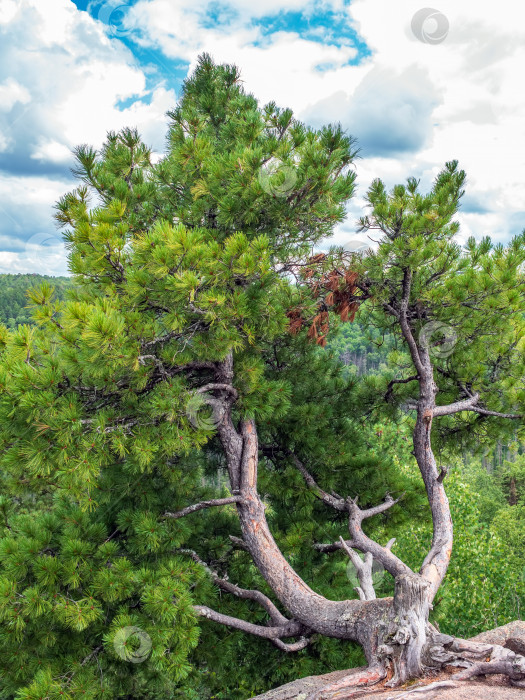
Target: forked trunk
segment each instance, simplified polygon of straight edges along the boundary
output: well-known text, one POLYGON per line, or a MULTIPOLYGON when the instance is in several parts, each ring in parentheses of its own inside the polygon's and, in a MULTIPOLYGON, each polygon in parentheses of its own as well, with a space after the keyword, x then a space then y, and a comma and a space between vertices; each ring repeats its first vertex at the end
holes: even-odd
MULTIPOLYGON (((470 643, 439 633, 429 622, 429 615, 435 595, 446 573, 452 549, 452 525, 448 500, 443 485, 443 473, 439 473, 431 447, 432 416, 442 414, 444 409, 435 405, 436 391, 428 349, 417 346, 409 328, 404 322, 401 309, 401 322, 418 375, 420 395, 415 407, 417 414, 413 440, 415 457, 425 485, 433 519, 433 542, 419 572, 414 572, 390 551, 393 541, 384 547, 367 537, 362 528, 363 520, 384 511, 396 502, 388 497, 382 505, 362 510, 357 505, 357 500, 336 498, 322 491, 304 467, 296 460, 308 484, 314 487, 328 505, 348 513, 350 539, 328 547, 329 551, 342 546, 354 561, 355 548, 369 554, 363 565, 356 559, 361 586, 357 589, 361 600, 332 601, 316 593, 294 570, 278 548, 266 521, 265 508, 257 489, 259 449, 255 421, 243 419, 238 430, 232 422, 230 408, 226 405, 218 430, 227 460, 231 486, 237 509, 243 537, 242 544, 250 554, 257 568, 292 619, 284 617, 267 598, 265 605, 272 615, 273 628, 262 627, 224 616, 202 607, 198 611, 211 619, 272 639, 286 652, 305 647, 313 633, 357 642, 363 647, 369 666, 365 673, 354 674, 309 696, 307 700, 341 700, 352 695, 349 689, 385 680, 392 687, 449 665, 466 668, 463 674, 505 672, 521 681, 525 672, 525 658, 496 646, 470 643), (394 598, 374 599, 371 571, 371 555, 380 561, 395 580, 394 598), (301 636, 300 642, 284 643, 281 638, 301 636)), ((222 381, 229 384, 234 377, 231 356, 222 366, 222 381)), ((254 591, 244 591, 245 597, 253 597, 254 591)))

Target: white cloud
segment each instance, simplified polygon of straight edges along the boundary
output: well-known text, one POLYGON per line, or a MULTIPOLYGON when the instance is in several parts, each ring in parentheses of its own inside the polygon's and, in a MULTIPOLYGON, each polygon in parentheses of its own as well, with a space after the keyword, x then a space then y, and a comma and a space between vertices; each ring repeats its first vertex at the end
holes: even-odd
MULTIPOLYGON (((271 0, 261 3, 249 3, 239 0, 227 4, 239 13, 231 16, 227 24, 202 25, 206 9, 211 4, 206 0, 201 0, 172 3, 168 0, 141 0, 129 10, 129 26, 136 28, 129 36, 141 46, 158 48, 172 60, 183 59, 190 63, 190 73, 195 67, 198 55, 205 51, 211 54, 216 62, 235 63, 240 67, 247 89, 254 92, 261 102, 275 101, 284 106, 292 106, 296 112, 306 108, 315 95, 328 95, 340 85, 357 80, 348 63, 357 57, 357 49, 346 40, 343 45, 312 40, 292 31, 275 31, 265 35, 260 26, 254 25, 252 21, 277 9, 281 11, 301 9, 305 13, 312 11, 316 3, 292 0, 281 2, 271 0)), ((342 2, 324 2, 324 7, 342 11, 342 2)))
POLYGON ((409 66, 399 73, 391 69, 374 66, 367 74, 351 94, 342 90, 310 106, 302 115, 308 122, 320 126, 324 123, 334 120, 334 115, 358 139, 365 157, 378 156, 389 157, 420 150, 430 139, 432 132, 431 116, 435 107, 440 101, 439 91, 433 86, 426 71, 416 66, 409 66))
POLYGON ((31 100, 30 94, 25 87, 9 76, 3 83, 0 83, 0 111, 9 112, 17 102, 25 104, 31 100))
POLYGON ((121 42, 107 38, 103 25, 84 12, 79 12, 71 0, 17 0, 15 8, 2 0, 0 16, 0 250, 4 250, 1 267, 4 271, 11 266, 13 270, 30 269, 65 271, 65 251, 38 245, 26 249, 26 241, 36 235, 55 236, 52 206, 61 195, 75 185, 68 172, 72 162, 71 149, 80 143, 88 143, 101 147, 108 130, 118 130, 125 126, 137 126, 148 144, 160 150, 164 148, 166 126, 165 112, 176 103, 176 93, 160 83, 149 91, 145 70, 138 65, 132 54, 121 42), (124 109, 118 104, 122 99, 127 101, 124 109))
MULTIPOLYGON (((349 208, 348 221, 335 233, 338 242, 355 236, 354 222, 363 212, 365 190, 374 177, 381 176, 389 187, 411 175, 421 178, 422 187, 428 187, 445 161, 457 157, 468 176, 467 200, 461 217, 462 236, 490 234, 499 241, 525 227, 525 143, 525 93, 521 90, 522 67, 525 63, 525 26, 514 0, 489 5, 471 0, 440 0, 439 8, 449 22, 447 38, 434 45, 419 40, 411 30, 411 19, 423 4, 418 0, 394 3, 390 0, 307 0, 231 0, 217 4, 204 0, 140 0, 130 8, 125 0, 93 1, 91 11, 96 19, 78 10, 70 0, 0 0, 0 169, 11 174, 8 181, 0 177, 0 247, 9 253, 1 265, 21 265, 29 257, 19 244, 32 236, 52 231, 51 205, 70 185, 67 178, 71 147, 86 142, 100 146, 107 131, 136 125, 147 143, 162 152, 166 127, 165 112, 174 105, 177 96, 159 77, 154 87, 156 51, 170 71, 189 63, 192 72, 199 54, 207 50, 216 61, 239 64, 245 85, 263 103, 271 100, 294 109, 296 115, 314 124, 341 121, 360 141, 362 156, 356 163, 359 189, 349 208), (260 19, 284 12, 301 12, 306 19, 316 13, 339 12, 333 27, 310 27, 308 34, 289 30, 270 31, 272 20, 263 28, 260 19), (342 30, 354 27, 374 54, 355 66, 356 49, 342 30), (135 43, 151 65, 140 65, 119 37, 135 43)), ((422 30, 432 33, 436 27, 430 18, 422 30)))
POLYGON ((71 188, 71 183, 39 177, 4 175, 0 174, 0 272, 31 272, 38 271, 44 274, 66 274, 67 270, 65 250, 60 232, 55 227, 53 217, 53 204, 67 191, 71 188))
POLYGON ((2 2, 0 5, 0 24, 6 24, 11 21, 16 14, 18 9, 17 2, 16 0, 2 0, 2 2))
MULTIPOLYGON (((280 31, 263 37, 253 20, 277 11, 298 9, 295 0, 249 3, 244 0, 231 0, 226 6, 236 12, 223 14, 224 22, 205 26, 201 23, 209 1, 140 0, 130 12, 137 30, 132 36, 143 45, 159 47, 168 57, 187 59, 194 68, 197 55, 205 49, 218 61, 238 63, 247 89, 264 102, 271 100, 292 108, 302 118, 316 125, 340 120, 360 141, 362 159, 357 164, 360 197, 374 177, 383 177, 389 186, 411 175, 422 178, 422 185, 429 185, 445 161, 457 158, 467 173, 470 193, 482 195, 490 189, 489 212, 461 215, 466 231, 481 237, 489 228, 494 236, 501 238, 516 232, 516 221, 525 209, 523 179, 525 156, 523 125, 525 118, 525 95, 520 88, 525 55, 525 25, 513 0, 505 0, 491 6, 468 0, 459 4, 454 0, 441 0, 439 8, 445 18, 430 17, 420 25, 418 39, 411 27, 412 18, 421 8, 420 0, 394 3, 389 0, 352 0, 351 4, 326 3, 326 7, 341 13, 349 27, 354 27, 374 54, 359 65, 348 65, 354 50, 348 45, 315 42, 297 33, 280 31), (441 25, 449 30, 442 43, 432 44, 419 40, 431 37, 441 25), (319 65, 331 66, 327 71, 316 70, 319 65)), ((313 3, 300 3, 305 14, 312 11, 313 3)))
POLYGON ((69 272, 67 266, 66 251, 64 245, 57 238, 44 238, 41 244, 37 242, 27 245, 23 252, 4 251, 0 250, 0 273, 30 273, 38 271, 38 274, 68 276, 69 272))
MULTIPOLYGON (((487 212, 464 212, 459 216, 462 227, 461 237, 490 235, 496 240, 505 240, 525 227, 525 189, 522 182, 525 169, 525 94, 521 89, 523 67, 525 59, 525 27, 523 17, 515 3, 508 0, 492 5, 471 0, 460 3, 442 0, 438 7, 449 21, 449 32, 444 41, 435 45, 423 43, 414 36, 410 27, 413 14, 422 7, 420 2, 393 3, 386 0, 354 0, 348 8, 367 44, 374 49, 373 63, 376 68, 394 69, 400 73, 415 68, 426 71, 429 83, 440 98, 431 113, 432 136, 410 159, 401 159, 406 169, 401 181, 408 175, 428 172, 429 164, 435 172, 447 160, 457 158, 468 175, 467 194, 484 202, 487 212)), ((387 166, 384 160, 374 173, 363 175, 362 165, 357 166, 361 183, 366 185, 387 166)), ((392 114, 385 99, 385 124, 392 114)), ((350 98, 351 103, 358 95, 357 89, 350 98)))
POLYGON ((147 90, 145 73, 122 43, 107 37, 103 26, 84 12, 79 12, 70 0, 19 0, 18 10, 9 24, 0 25, 0 82, 4 73, 8 75, 0 85, 0 131, 10 144, 19 169, 24 158, 42 160, 48 155, 52 164, 64 159, 65 151, 82 142, 101 145, 107 131, 119 129, 126 125, 136 126, 155 140, 153 146, 163 148, 164 132, 159 126, 166 110, 175 104, 176 94, 159 83, 151 93, 147 90), (125 109, 120 109, 119 100, 140 100, 125 109), (20 106, 30 102, 23 110, 20 106))
POLYGON ((42 141, 36 148, 30 157, 37 160, 48 161, 54 163, 63 163, 71 160, 71 150, 64 145, 55 140, 50 140, 46 141, 42 141))

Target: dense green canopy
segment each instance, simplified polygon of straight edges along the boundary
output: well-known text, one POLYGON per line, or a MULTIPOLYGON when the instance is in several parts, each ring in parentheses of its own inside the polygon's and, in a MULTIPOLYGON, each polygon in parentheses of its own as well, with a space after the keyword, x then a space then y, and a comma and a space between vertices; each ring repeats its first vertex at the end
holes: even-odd
MULTIPOLYGON (((156 165, 135 130, 110 135, 100 153, 85 145, 77 149, 78 188, 57 203, 57 220, 64 227, 74 285, 66 300, 57 300, 49 283, 29 292, 37 325, 1 330, 0 417, 1 522, 0 527, 0 698, 246 698, 282 680, 361 662, 360 649, 345 642, 319 636, 293 659, 265 641, 197 619, 193 606, 197 602, 263 625, 267 615, 254 603, 219 593, 211 572, 188 554, 191 549, 223 576, 242 587, 273 594, 238 540, 240 533, 234 505, 200 511, 181 519, 165 517, 201 500, 230 496, 223 451, 216 435, 217 416, 209 367, 233 352, 237 398, 233 414, 256 419, 261 450, 259 485, 274 538, 298 573, 321 594, 336 600, 355 596, 342 554, 327 557, 311 545, 338 540, 346 519, 328 510, 289 460, 293 451, 329 492, 359 494, 364 505, 404 493, 403 506, 375 518, 370 527, 379 540, 396 534, 409 562, 416 562, 429 537, 423 522, 428 511, 410 452, 410 415, 399 408, 412 399, 410 384, 400 385, 385 403, 389 382, 403 373, 407 356, 380 304, 388 297, 400 259, 425 271, 413 291, 434 318, 455 329, 454 354, 439 360, 440 399, 451 401, 465 377, 476 377, 476 388, 495 412, 523 405, 522 327, 518 323, 519 292, 512 289, 523 269, 523 237, 505 249, 471 241, 463 251, 454 241, 454 216, 464 178, 456 163, 448 164, 428 196, 419 195, 415 180, 389 194, 378 181, 370 191, 371 218, 363 220, 363 228, 379 227, 387 236, 375 254, 352 258, 353 267, 368 284, 360 289, 360 322, 388 335, 391 352, 385 372, 360 380, 306 336, 323 302, 334 333, 340 320, 322 291, 327 273, 343 259, 336 249, 311 268, 312 251, 345 216, 345 204, 354 192, 356 144, 337 125, 311 130, 272 104, 262 107, 242 87, 237 67, 217 66, 204 55, 170 118, 166 155, 156 165), (291 313, 299 313, 303 329, 290 334, 291 313), (317 270, 307 279, 300 269, 317 270)), ((517 580, 513 563, 503 569, 493 538, 479 544, 485 576, 501 583, 501 604, 490 613, 503 619, 514 614, 512 594, 504 579, 517 580)), ((466 532, 478 536, 476 513, 460 478, 452 487, 466 532)), ((452 450, 449 435, 480 427, 478 419, 457 415, 444 419, 443 450, 452 450)), ((450 582, 468 596, 459 567, 450 582)), ((391 593, 392 582, 385 574, 378 590, 391 593)), ((456 610, 452 591, 446 618, 456 610)), ((479 609, 486 610, 486 598, 480 593, 479 609)), ((471 624, 482 624, 470 610, 471 624)))

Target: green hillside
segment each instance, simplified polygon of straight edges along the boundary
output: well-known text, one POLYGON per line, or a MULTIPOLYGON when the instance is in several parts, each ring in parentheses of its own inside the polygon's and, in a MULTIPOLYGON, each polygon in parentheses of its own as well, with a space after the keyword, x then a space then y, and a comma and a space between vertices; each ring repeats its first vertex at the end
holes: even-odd
POLYGON ((28 288, 39 286, 42 282, 46 281, 54 286, 57 298, 62 299, 71 283, 68 277, 54 277, 36 274, 0 274, 0 321, 11 328, 24 323, 31 323, 30 314, 26 307, 28 302, 26 292, 28 288))

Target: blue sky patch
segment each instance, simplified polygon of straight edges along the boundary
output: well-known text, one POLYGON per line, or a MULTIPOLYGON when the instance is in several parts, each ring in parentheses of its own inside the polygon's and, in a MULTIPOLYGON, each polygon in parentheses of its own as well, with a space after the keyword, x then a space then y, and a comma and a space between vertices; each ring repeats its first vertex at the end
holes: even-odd
POLYGON ((320 43, 325 45, 346 46, 353 46, 357 51, 357 56, 348 63, 351 64, 358 64, 365 58, 371 55, 371 51, 352 26, 347 14, 324 9, 323 11, 310 13, 292 12, 282 12, 276 15, 266 16, 253 21, 253 25, 258 27, 261 32, 266 38, 277 32, 292 32, 297 34, 303 39, 320 43))
POLYGON ((212 28, 231 25, 230 24, 238 18, 238 12, 226 3, 218 2, 212 2, 208 5, 206 14, 203 18, 201 23, 204 28, 212 28))
MULTIPOLYGON (((254 46, 260 46, 271 40, 272 35, 279 32, 295 33, 303 39, 325 45, 342 46, 353 46, 356 50, 356 56, 348 61, 348 65, 357 65, 365 58, 371 55, 371 51, 353 27, 347 14, 330 10, 325 7, 321 10, 315 8, 304 12, 281 12, 251 20, 251 26, 258 29, 262 37, 254 46)), ((126 29, 125 20, 126 8, 132 7, 135 3, 130 1, 120 3, 116 0, 104 3, 99 0, 73 0, 78 9, 86 11, 92 16, 108 26, 108 34, 120 40, 132 53, 141 66, 152 65, 156 66, 156 81, 160 77, 165 80, 167 87, 174 89, 178 93, 183 80, 187 76, 188 66, 179 60, 168 59, 160 50, 142 48, 135 43, 132 31, 126 29)), ((235 23, 239 16, 235 8, 225 2, 211 1, 200 18, 202 29, 225 28, 235 23)), ((330 62, 314 67, 317 72, 325 72, 336 68, 330 62)), ((125 106, 128 101, 121 103, 125 106)))

